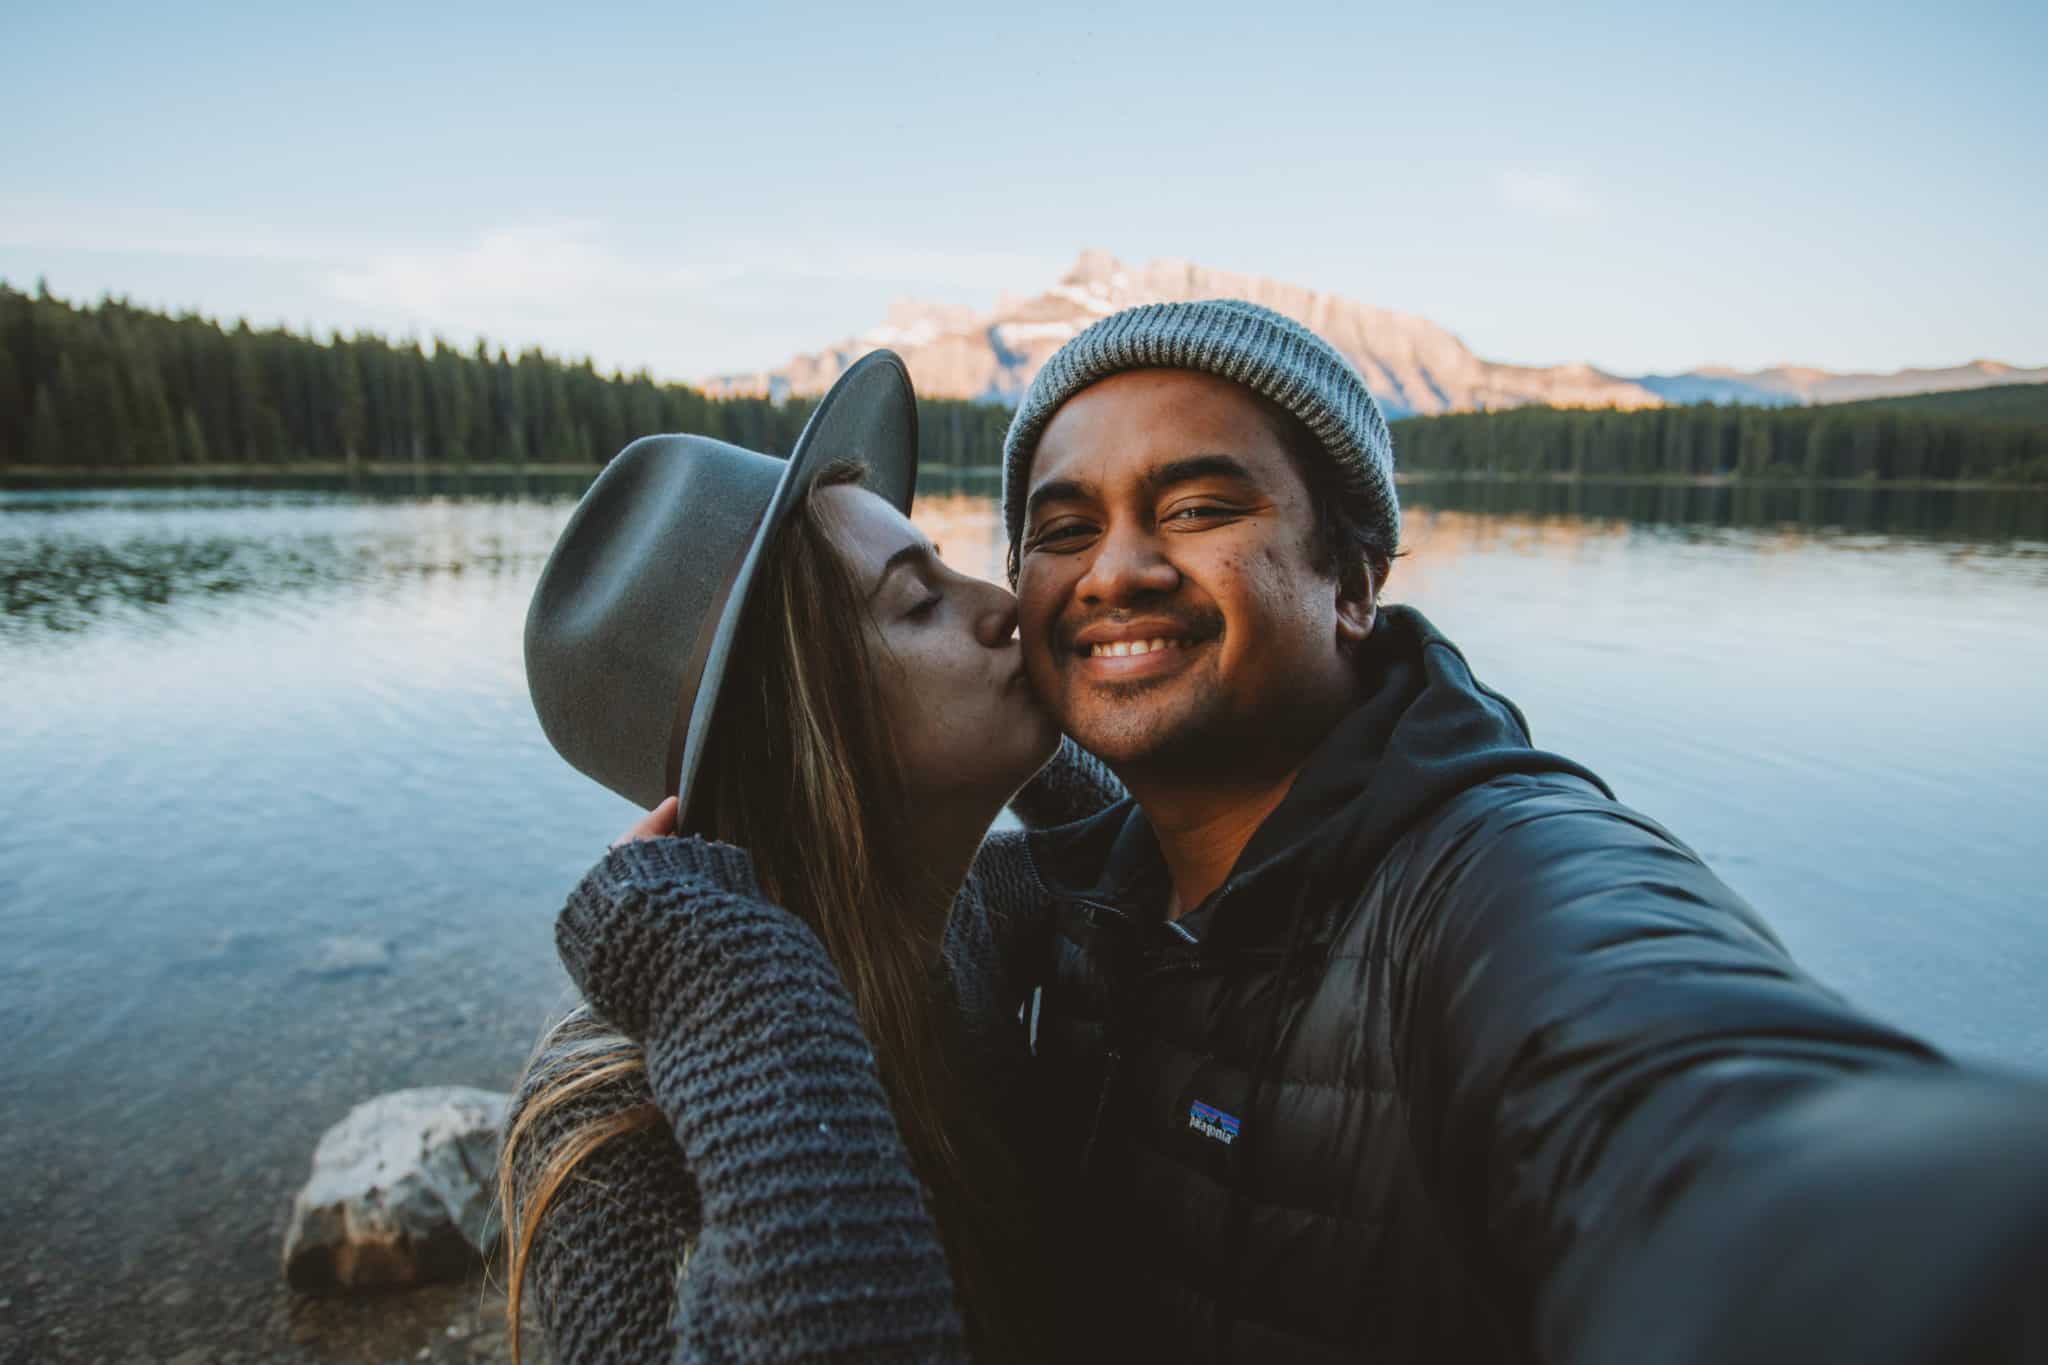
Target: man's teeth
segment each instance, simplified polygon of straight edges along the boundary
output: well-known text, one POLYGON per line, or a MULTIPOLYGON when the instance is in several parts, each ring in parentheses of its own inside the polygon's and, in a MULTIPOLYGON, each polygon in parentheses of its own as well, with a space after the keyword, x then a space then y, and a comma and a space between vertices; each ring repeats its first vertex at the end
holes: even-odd
POLYGON ((1156 650, 1182 647, 1185 642, 1177 639, 1157 638, 1152 640, 1107 642, 1093 645, 1089 651, 1089 657, 1123 657, 1147 654, 1156 650))

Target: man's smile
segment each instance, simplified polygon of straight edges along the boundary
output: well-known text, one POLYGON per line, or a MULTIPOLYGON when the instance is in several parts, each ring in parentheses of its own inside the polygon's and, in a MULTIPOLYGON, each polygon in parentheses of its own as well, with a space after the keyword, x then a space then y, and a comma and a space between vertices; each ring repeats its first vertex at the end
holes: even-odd
POLYGON ((1222 622, 1211 619, 1154 618, 1120 622, 1098 622, 1074 633, 1067 654, 1080 678, 1091 681, 1124 682, 1164 676, 1184 668, 1194 656, 1220 636, 1222 622))
POLYGON ((1184 648, 1190 642, 1180 638, 1156 638, 1147 640, 1104 642, 1084 647, 1081 651, 1085 657, 1120 657, 1145 654, 1158 650, 1184 648))

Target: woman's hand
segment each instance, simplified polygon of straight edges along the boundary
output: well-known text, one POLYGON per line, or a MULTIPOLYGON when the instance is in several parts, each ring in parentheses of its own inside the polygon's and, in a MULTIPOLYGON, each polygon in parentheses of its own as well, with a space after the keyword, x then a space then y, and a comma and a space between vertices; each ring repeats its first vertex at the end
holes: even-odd
POLYGON ((672 836, 676 833, 676 824, 678 797, 671 796, 660 803, 609 846, 614 849, 629 843, 672 836))

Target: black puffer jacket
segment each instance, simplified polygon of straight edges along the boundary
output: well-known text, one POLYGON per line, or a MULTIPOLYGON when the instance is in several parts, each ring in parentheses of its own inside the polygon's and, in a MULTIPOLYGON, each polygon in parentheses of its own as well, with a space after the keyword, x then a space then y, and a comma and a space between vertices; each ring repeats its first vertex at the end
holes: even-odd
POLYGON ((1127 1359, 1458 1361, 1914 1360, 2031 1329, 2004 1311, 2048 1244, 2047 1105, 2037 1087, 1964 1075, 1914 1040, 1872 1022, 1800 973, 1756 914, 1668 832, 1614 801, 1595 776, 1534 748, 1513 705, 1475 683, 1461 655, 1414 611, 1384 614, 1361 659, 1371 694, 1323 745, 1215 895, 1175 924, 1163 921, 1166 873, 1148 825, 1129 803, 1030 840, 1038 874, 1054 904, 1054 969, 1039 1006, 1037 1144, 1053 1164, 1074 1283, 1063 1301, 1075 1348, 1127 1359))

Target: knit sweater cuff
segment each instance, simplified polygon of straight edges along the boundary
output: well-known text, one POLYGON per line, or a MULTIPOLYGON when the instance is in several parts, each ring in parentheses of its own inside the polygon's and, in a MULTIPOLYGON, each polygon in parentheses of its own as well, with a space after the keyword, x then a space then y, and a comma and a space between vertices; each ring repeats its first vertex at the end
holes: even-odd
POLYGON ((599 896, 612 896, 629 887, 649 890, 681 883, 706 883, 711 887, 752 898, 762 897, 748 852, 732 845, 691 837, 670 837, 632 841, 615 846, 586 876, 583 886, 599 896))
POLYGON ((787 918, 787 912, 763 903, 747 855, 738 849, 696 838, 669 838, 624 844, 610 851, 573 890, 555 922, 555 940, 562 964, 590 1004, 606 1021, 636 1041, 645 1042, 672 964, 702 948, 706 907, 735 903, 760 906, 756 913, 787 918))
POLYGON ((1090 817, 1126 798, 1126 790, 1107 766, 1078 746, 1072 738, 1063 738, 1055 756, 1010 799, 1010 808, 1027 828, 1047 828, 1090 817))

